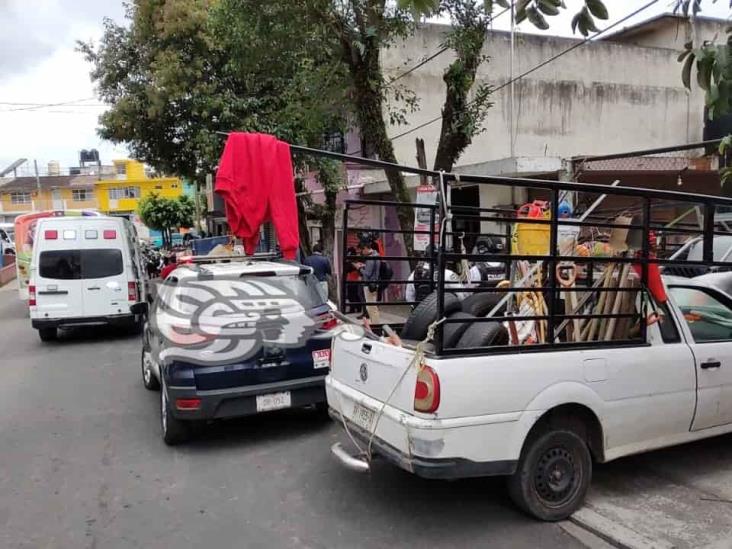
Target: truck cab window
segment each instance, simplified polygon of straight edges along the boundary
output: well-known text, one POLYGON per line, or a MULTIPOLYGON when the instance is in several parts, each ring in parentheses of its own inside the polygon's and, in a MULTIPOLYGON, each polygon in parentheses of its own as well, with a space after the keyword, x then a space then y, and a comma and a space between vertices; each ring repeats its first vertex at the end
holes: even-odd
POLYGON ((696 343, 732 340, 732 312, 727 302, 723 297, 715 295, 713 291, 699 288, 681 287, 671 287, 670 292, 682 312, 696 343))

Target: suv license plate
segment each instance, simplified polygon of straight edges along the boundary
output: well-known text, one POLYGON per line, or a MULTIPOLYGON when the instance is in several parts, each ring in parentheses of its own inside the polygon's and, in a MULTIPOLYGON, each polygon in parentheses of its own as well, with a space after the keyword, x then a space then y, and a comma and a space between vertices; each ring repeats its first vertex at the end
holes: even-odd
POLYGON ((358 403, 355 403, 354 406, 352 418, 355 423, 359 426, 365 429, 370 431, 372 427, 373 419, 374 421, 375 412, 363 406, 358 403))
POLYGON ((257 395, 256 400, 257 412, 263 412, 287 408, 291 407, 291 393, 288 391, 284 392, 274 393, 271 394, 257 395))

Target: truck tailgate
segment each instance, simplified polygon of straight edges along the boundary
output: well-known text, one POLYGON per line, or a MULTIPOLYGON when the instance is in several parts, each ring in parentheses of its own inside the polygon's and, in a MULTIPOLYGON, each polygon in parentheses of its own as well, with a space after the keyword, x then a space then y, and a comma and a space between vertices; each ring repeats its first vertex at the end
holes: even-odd
POLYGON ((381 403, 389 399, 388 406, 410 413, 413 413, 414 393, 417 372, 416 368, 412 368, 404 375, 405 370, 414 359, 415 351, 366 338, 357 338, 349 334, 342 334, 334 339, 331 361, 331 378, 340 383, 381 403), (404 374, 403 380, 399 381, 404 374), (399 386, 395 389, 398 382, 399 386))

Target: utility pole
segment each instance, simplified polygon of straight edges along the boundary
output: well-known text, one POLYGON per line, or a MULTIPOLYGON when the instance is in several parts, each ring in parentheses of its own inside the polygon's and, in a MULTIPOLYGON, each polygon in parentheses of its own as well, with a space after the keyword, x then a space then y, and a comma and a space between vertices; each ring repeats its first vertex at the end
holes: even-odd
MULTIPOLYGON (((513 160, 515 156, 515 135, 516 129, 514 125, 514 116, 515 108, 514 104, 515 96, 514 70, 515 56, 515 3, 512 0, 510 10, 510 47, 509 70, 509 79, 510 85, 509 94, 510 126, 509 131, 510 147, 510 158, 513 160)), ((515 187, 511 186, 511 201, 512 205, 516 203, 516 192, 515 187)))
MULTIPOLYGON (((38 168, 37 160, 35 158, 34 161, 34 167, 36 183, 38 195, 38 198, 40 201, 41 197, 41 187, 38 168)), ((33 201, 32 204, 33 206, 33 201)))
POLYGON ((199 195, 200 193, 200 189, 199 180, 194 181, 195 205, 195 223, 196 233, 200 235, 201 228, 200 223, 200 199, 199 195))

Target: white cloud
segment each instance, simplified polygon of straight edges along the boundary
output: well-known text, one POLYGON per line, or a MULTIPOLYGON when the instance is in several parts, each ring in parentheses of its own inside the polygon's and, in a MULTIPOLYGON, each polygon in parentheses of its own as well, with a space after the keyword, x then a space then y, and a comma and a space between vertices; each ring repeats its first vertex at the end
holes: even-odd
MULTIPOLYGON (((98 104, 89 76, 90 66, 76 50, 76 39, 88 40, 101 38, 102 22, 105 15, 121 22, 124 10, 120 0, 36 0, 29 2, 22 0, 0 1, 0 17, 4 20, 3 31, 0 35, 0 75, 0 103, 57 103, 87 99, 84 104, 98 104)), ((0 169, 21 156, 30 159, 26 169, 30 168, 33 159, 37 159, 42 170, 50 160, 57 160, 65 167, 78 165, 78 151, 82 149, 98 148, 104 161, 128 155, 126 150, 103 141, 96 135, 97 117, 104 109, 71 105, 25 111, 23 105, 0 104, 0 169)))

